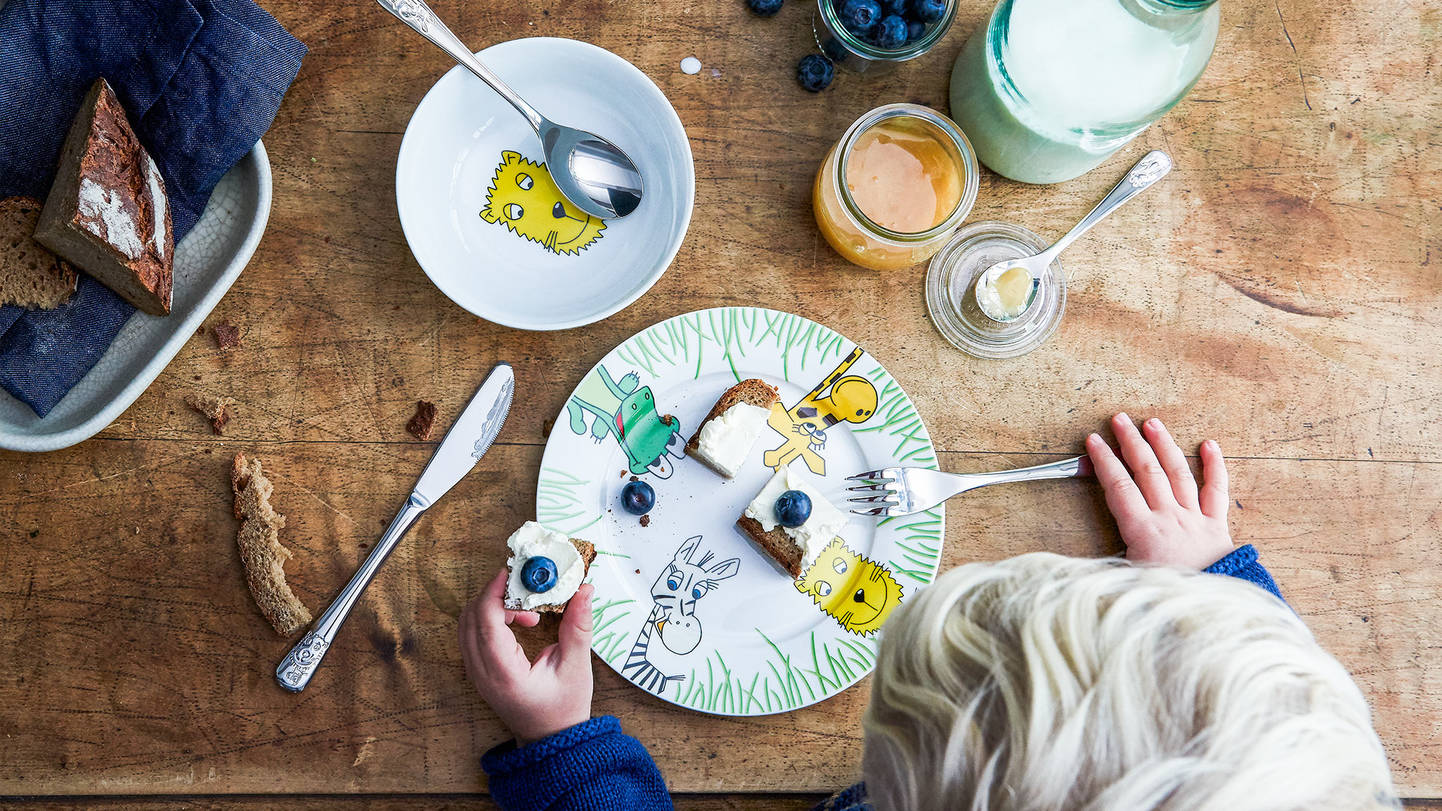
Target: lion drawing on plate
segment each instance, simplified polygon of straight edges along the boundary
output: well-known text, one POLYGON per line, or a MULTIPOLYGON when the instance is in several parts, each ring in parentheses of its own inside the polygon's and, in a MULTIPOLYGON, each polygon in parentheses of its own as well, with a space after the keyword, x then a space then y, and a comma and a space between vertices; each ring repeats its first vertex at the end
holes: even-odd
POLYGON ((605 227, 605 222, 581 211, 564 198, 543 163, 532 162, 516 152, 504 150, 479 215, 486 222, 502 225, 515 234, 538 244, 551 253, 576 255, 602 237, 605 227))

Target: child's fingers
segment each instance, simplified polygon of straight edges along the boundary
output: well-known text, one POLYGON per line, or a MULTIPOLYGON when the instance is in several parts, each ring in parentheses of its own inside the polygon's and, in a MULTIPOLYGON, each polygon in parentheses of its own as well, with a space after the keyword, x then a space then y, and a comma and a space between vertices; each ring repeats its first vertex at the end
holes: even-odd
POLYGON ((1152 448, 1125 413, 1119 413, 1112 418, 1112 427, 1121 448, 1122 456, 1131 472, 1136 485, 1152 509, 1158 509, 1176 503, 1168 477, 1152 448))
POLYGON ((514 624, 523 627, 534 627, 540 622, 540 615, 535 611, 506 609, 505 616, 506 624, 514 624))
POLYGON ((1218 444, 1213 440, 1208 440, 1201 445, 1200 453, 1202 462, 1203 482, 1200 492, 1200 507, 1204 515, 1216 519, 1225 519, 1229 508, 1229 479, 1224 460, 1218 444))
POLYGON ((1086 448, 1094 469, 1095 476, 1102 485, 1108 507, 1120 525, 1147 517, 1151 511, 1143 496, 1118 457, 1098 434, 1093 433, 1086 439, 1086 448))
POLYGON ((593 625, 592 602, 594 587, 584 583, 570 601, 563 615, 558 631, 559 663, 562 668, 571 667, 590 667, 590 653, 593 625))
MULTIPOLYGON (((520 649, 515 637, 507 626, 508 620, 508 611, 504 606, 504 595, 507 579, 506 569, 501 569, 484 590, 466 610, 473 614, 476 651, 479 657, 478 661, 488 672, 501 673, 511 671, 514 657, 520 649)), ((524 661, 524 652, 520 652, 520 658, 524 661)), ((514 612, 518 614, 535 612, 514 612)))
POLYGON ((1144 421, 1143 430, 1170 483, 1172 491, 1178 503, 1183 507, 1189 509, 1196 509, 1198 505, 1198 492, 1196 483, 1184 454, 1160 420, 1155 417, 1144 421))

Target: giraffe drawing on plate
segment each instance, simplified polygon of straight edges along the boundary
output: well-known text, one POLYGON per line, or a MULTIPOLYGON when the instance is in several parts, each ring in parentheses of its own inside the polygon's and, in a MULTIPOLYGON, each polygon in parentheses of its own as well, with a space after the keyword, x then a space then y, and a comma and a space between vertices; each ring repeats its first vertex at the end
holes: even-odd
POLYGON ((696 649, 702 639, 702 625, 695 613, 697 602, 717 587, 720 581, 734 576, 739 570, 740 558, 731 558, 713 564, 713 554, 707 551, 694 563, 692 559, 703 537, 698 535, 687 539, 677 550, 652 586, 653 608, 642 626, 622 668, 622 674, 644 689, 657 695, 663 695, 669 683, 682 681, 684 676, 666 674, 652 662, 650 643, 656 638, 667 651, 676 656, 685 656, 696 649))

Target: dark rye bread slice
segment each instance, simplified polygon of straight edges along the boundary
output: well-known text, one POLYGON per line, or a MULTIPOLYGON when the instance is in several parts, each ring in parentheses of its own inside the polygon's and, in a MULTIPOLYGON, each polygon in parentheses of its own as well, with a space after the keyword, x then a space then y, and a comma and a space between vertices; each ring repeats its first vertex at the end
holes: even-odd
POLYGON ((159 169, 134 134, 121 103, 102 77, 93 84, 71 126, 61 153, 60 163, 35 232, 35 239, 117 293, 137 308, 154 316, 170 313, 173 278, 173 238, 170 208, 159 169))
MULTIPOLYGON (((597 554, 593 544, 585 540, 574 538, 567 539, 574 545, 583 563, 583 569, 582 582, 597 554)), ((563 613, 570 600, 560 604, 540 606, 532 610, 538 613, 563 613)), ((513 610, 520 610, 518 600, 513 600, 508 589, 504 599, 507 608, 513 610)), ((508 583, 513 568, 507 563, 507 577, 508 583)))
POLYGON ((264 475, 258 458, 247 460, 243 454, 235 454, 231 472, 231 481, 234 494, 234 515, 241 520, 237 542, 248 585, 255 604, 279 635, 290 636, 311 622, 311 612, 295 597, 286 580, 282 564, 293 554, 279 543, 278 533, 285 525, 285 517, 274 510, 269 501, 273 486, 264 475))
POLYGON ((35 309, 52 309, 67 301, 76 289, 77 275, 73 268, 34 239, 33 235, 42 209, 42 202, 30 197, 11 197, 0 200, 0 305, 14 305, 35 309))
POLYGON ((753 378, 741 381, 723 393, 703 420, 699 423, 696 431, 685 446, 685 453, 721 475, 727 477, 726 473, 716 468, 710 460, 698 454, 701 430, 708 422, 720 416, 737 403, 743 403, 768 409, 779 400, 778 390, 761 380, 753 378))
POLYGON ((795 579, 801 576, 804 559, 804 551, 800 545, 787 535, 779 525, 769 532, 765 531, 759 521, 743 514, 736 522, 736 526, 753 542, 795 579))

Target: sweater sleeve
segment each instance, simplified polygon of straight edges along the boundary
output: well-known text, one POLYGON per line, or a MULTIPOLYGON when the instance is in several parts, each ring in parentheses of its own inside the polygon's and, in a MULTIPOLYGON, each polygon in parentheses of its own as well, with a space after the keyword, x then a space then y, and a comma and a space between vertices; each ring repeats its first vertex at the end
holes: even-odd
POLYGON ((1250 582, 1266 590, 1285 602, 1275 582, 1270 574, 1259 561, 1257 551, 1253 545, 1245 544, 1202 571, 1209 573, 1229 576, 1250 582))
POLYGON ((491 796, 503 810, 510 811, 667 811, 673 807, 660 772, 641 742, 621 732, 619 720, 612 716, 597 717, 520 748, 510 741, 485 752, 480 763, 488 776, 491 796))

